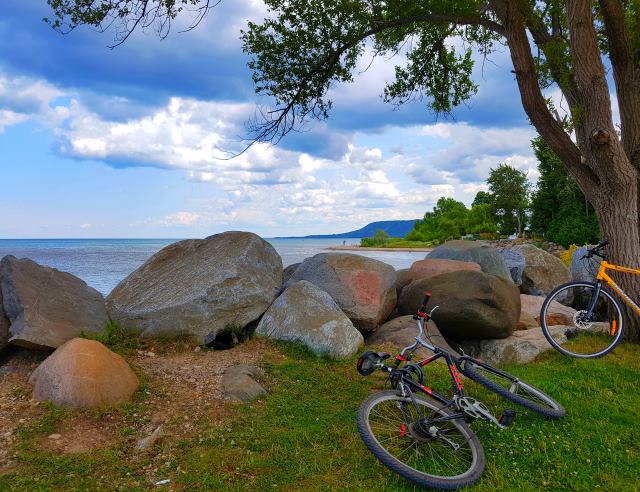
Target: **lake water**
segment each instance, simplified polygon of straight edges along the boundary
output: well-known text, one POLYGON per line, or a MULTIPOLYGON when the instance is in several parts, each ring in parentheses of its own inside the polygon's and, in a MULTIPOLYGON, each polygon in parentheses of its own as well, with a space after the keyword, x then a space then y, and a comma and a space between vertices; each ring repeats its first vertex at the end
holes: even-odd
MULTIPOLYGON (((109 293, 118 283, 160 249, 178 239, 0 239, 0 258, 10 254, 20 258, 29 258, 41 264, 74 274, 105 295, 109 293)), ((299 262, 306 258, 322 252, 327 252, 327 248, 343 244, 344 239, 267 239, 275 248, 282 257, 284 266, 299 262)), ((356 253, 388 263, 398 269, 409 267, 414 261, 425 258, 426 253, 422 252, 365 251, 356 253)), ((346 239, 346 245, 359 245, 359 239, 346 239)))

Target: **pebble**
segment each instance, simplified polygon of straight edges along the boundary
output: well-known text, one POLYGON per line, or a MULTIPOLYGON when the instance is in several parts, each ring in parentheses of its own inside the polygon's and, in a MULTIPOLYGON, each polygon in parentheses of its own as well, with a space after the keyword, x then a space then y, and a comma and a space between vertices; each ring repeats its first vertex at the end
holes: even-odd
POLYGON ((194 350, 194 352, 201 352, 201 350, 202 350, 200 346, 196 346, 194 350))
POLYGON ((61 439, 62 436, 59 434, 55 433, 48 436, 48 439, 57 440, 61 439))

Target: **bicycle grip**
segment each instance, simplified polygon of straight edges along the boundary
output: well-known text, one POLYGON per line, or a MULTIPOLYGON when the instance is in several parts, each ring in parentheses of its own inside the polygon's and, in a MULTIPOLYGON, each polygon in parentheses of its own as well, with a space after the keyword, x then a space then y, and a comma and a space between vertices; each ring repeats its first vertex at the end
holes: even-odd
POLYGON ((426 308, 429 301, 431 297, 431 292, 426 292, 423 299, 422 303, 419 309, 418 314, 425 314, 426 308))

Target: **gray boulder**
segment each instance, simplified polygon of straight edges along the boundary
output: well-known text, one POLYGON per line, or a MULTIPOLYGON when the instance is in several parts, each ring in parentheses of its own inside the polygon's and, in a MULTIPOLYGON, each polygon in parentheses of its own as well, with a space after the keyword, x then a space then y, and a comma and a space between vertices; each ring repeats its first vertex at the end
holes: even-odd
POLYGON ((569 269, 569 272, 572 280, 577 281, 585 281, 592 282, 599 269, 602 259, 596 256, 589 258, 583 258, 587 253, 587 248, 594 246, 583 246, 576 249, 573 255, 569 269))
POLYGON ((510 248, 506 248, 499 251, 502 257, 514 283, 519 286, 522 284, 522 277, 525 267, 525 257, 521 252, 510 248))
MULTIPOLYGON (((414 343, 415 338, 418 334, 417 322, 414 320, 412 315, 405 315, 394 319, 380 326, 366 341, 367 346, 390 345, 399 350, 414 343)), ((436 346, 455 354, 455 352, 449 345, 438 329, 434 321, 430 320, 427 324, 423 338, 436 346)))
POLYGON ((261 378, 264 374, 263 370, 257 366, 241 365, 229 366, 224 372, 222 379, 222 384, 225 394, 230 398, 244 403, 248 403, 266 394, 266 390, 255 380, 261 378))
MULTIPOLYGON (((83 281, 71 274, 40 265, 29 259, 18 259, 13 256, 5 256, 0 262, 0 290, 5 314, 11 323, 9 330, 9 342, 23 347, 41 349, 56 348, 69 340, 78 336, 83 332, 95 334, 104 331, 109 321, 102 295, 83 281)), ((4 327, 7 323, 0 321, 4 327)))
MULTIPOLYGON (((481 340, 466 340, 461 343, 465 353, 473 357, 478 358, 490 364, 499 365, 513 363, 526 363, 532 361, 541 353, 553 349, 544 336, 541 330, 515 331, 511 336, 503 339, 481 340)), ((566 339, 565 332, 567 328, 560 326, 550 326, 554 339, 563 344, 566 339)))
POLYGON ((564 283, 569 282, 571 278, 568 270, 562 261, 553 255, 531 244, 515 245, 512 249, 523 254, 525 258, 525 266, 522 277, 522 283, 520 287, 520 291, 525 294, 538 295, 546 295, 556 287, 564 283))
POLYGON ((4 311, 3 304, 2 296, 2 292, 0 288, 0 351, 7 346, 9 342, 10 334, 9 330, 10 326, 10 322, 4 311))
POLYGON ((309 258, 305 259, 295 272, 289 281, 290 284, 302 280, 307 280, 329 294, 352 322, 356 328, 362 332, 369 332, 375 330, 380 324, 386 320, 395 307, 397 297, 395 284, 396 274, 393 267, 385 263, 359 255, 344 253, 322 253, 309 258))
POLYGON ((482 272, 461 270, 415 281, 403 289, 398 304, 399 314, 412 314, 416 312, 423 298, 425 292, 431 292, 432 296, 428 309, 439 306, 435 312, 433 318, 441 332, 446 336, 455 339, 473 338, 477 339, 494 338, 507 338, 516 328, 520 312, 520 294, 517 287, 512 281, 482 272))
POLYGON ((280 295, 263 316, 255 332, 273 339, 303 343, 318 355, 326 355, 333 358, 345 358, 355 353, 363 342, 363 337, 331 297, 331 296, 308 281, 302 280, 290 286, 280 295))
POLYGON ((164 336, 189 335, 201 344, 220 333, 232 329, 242 329, 262 315, 280 292, 282 281, 282 260, 273 247, 257 235, 246 232, 225 232, 200 240, 188 240, 177 242, 162 249, 120 283, 107 298, 107 307, 112 318, 125 328, 140 332, 144 336, 164 336))
POLYGON ((454 240, 443 243, 428 254, 427 259, 447 259, 468 262, 473 262, 479 264, 482 272, 498 276, 507 280, 511 280, 511 275, 501 255, 497 249, 485 243, 472 241, 454 240))

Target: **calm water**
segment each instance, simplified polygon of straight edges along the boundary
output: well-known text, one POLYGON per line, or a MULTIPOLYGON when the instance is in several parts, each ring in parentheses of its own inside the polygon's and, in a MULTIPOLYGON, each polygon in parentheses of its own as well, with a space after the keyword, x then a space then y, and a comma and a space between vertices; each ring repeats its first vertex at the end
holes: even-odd
MULTIPOLYGON (((0 257, 10 254, 20 258, 29 258, 40 264, 49 266, 74 274, 102 293, 106 295, 126 276, 141 265, 152 255, 163 247, 178 240, 176 239, 42 239, 34 240, 20 239, 12 240, 0 239, 0 257)), ((282 257, 285 266, 301 261, 320 252, 326 252, 326 248, 343 244, 343 239, 268 239, 282 257)), ((415 261, 425 257, 425 252, 380 252, 371 251, 357 253, 388 263, 397 269, 406 268, 415 261)), ((358 239, 346 239, 346 245, 359 244, 358 239)))

